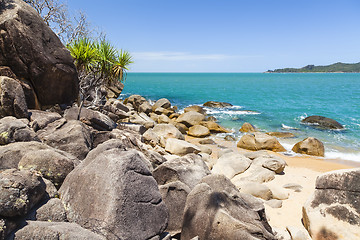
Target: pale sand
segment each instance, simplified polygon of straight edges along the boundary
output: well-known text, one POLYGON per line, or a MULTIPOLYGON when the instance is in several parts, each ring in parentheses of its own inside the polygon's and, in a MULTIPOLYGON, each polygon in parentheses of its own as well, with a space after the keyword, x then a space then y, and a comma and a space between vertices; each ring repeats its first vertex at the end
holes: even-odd
MULTIPOLYGON (((351 168, 360 166, 354 163, 346 161, 341 162, 341 161, 330 160, 308 156, 306 155, 291 157, 278 153, 274 153, 278 156, 284 159, 287 163, 287 165, 282 175, 277 174, 274 180, 267 183, 264 183, 270 187, 273 186, 281 187, 286 184, 291 183, 295 183, 301 185, 303 188, 300 193, 293 190, 286 190, 289 194, 289 198, 283 201, 281 208, 272 208, 265 203, 265 208, 267 217, 271 226, 277 228, 284 229, 288 226, 295 226, 300 228, 304 228, 301 221, 302 217, 302 207, 308 198, 311 196, 315 189, 315 183, 317 176, 322 173, 334 170, 351 168), (340 163, 348 163, 346 165, 340 163)), ((213 149, 212 157, 217 158, 218 153, 223 148, 230 148, 241 153, 250 152, 236 147, 236 142, 230 142, 219 138, 215 138, 211 137, 218 145, 205 145, 213 149)), ((201 139, 186 136, 186 140, 197 145, 201 139)))

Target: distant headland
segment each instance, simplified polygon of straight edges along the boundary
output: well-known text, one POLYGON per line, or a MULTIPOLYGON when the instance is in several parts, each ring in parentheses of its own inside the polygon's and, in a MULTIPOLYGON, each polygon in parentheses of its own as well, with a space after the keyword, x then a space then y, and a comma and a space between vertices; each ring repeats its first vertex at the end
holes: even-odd
POLYGON ((304 67, 300 68, 287 68, 271 70, 265 71, 268 73, 311 73, 324 72, 333 73, 337 72, 344 73, 359 73, 360 71, 360 62, 351 64, 338 62, 330 65, 322 66, 308 65, 304 67))

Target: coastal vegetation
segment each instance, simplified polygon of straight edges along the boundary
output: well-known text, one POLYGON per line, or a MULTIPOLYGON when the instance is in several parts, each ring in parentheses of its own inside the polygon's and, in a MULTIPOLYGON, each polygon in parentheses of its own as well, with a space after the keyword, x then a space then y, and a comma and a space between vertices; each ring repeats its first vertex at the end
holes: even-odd
POLYGON ((308 65, 304 67, 300 68, 285 68, 281 69, 269 70, 266 72, 273 73, 296 73, 317 72, 351 72, 356 73, 360 72, 360 62, 358 63, 351 64, 338 62, 330 65, 322 66, 308 65))

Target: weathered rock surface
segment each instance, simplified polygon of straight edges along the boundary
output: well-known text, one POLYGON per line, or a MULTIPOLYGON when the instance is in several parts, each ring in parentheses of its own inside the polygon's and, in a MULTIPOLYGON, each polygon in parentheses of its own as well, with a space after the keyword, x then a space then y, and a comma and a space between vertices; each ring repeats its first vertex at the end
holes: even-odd
POLYGON ((2 4, 0 15, 0 30, 1 34, 0 43, 0 66, 10 66, 15 75, 19 78, 30 81, 37 95, 38 100, 42 105, 65 104, 69 104, 77 99, 79 90, 77 73, 71 56, 69 52, 63 45, 59 39, 45 23, 36 11, 31 7, 22 1, 18 0, 4 0, 2 4))
POLYGON ((204 176, 211 174, 207 166, 200 156, 194 154, 190 154, 180 158, 169 160, 159 166, 153 171, 153 175, 159 185, 163 185, 167 184, 171 182, 179 181, 184 183, 192 189, 204 176))
POLYGON ((188 196, 184 212, 184 217, 182 229, 181 239, 188 240, 197 236, 202 239, 275 239, 270 226, 267 222, 263 205, 252 197, 240 194, 227 178, 216 175, 210 175, 193 189, 188 196))
POLYGON ((216 163, 213 167, 212 169, 212 173, 218 174, 222 174, 230 179, 234 177, 235 175, 240 174, 247 170, 251 164, 251 160, 247 158, 243 155, 238 153, 231 152, 223 155, 218 159, 216 163))
POLYGON ((68 175, 59 191, 61 195, 61 198, 66 207, 68 221, 77 223, 81 226, 96 232, 104 236, 108 239, 149 239, 162 233, 166 228, 168 221, 168 212, 159 192, 157 184, 144 162, 145 162, 136 150, 124 151, 118 148, 112 148, 106 142, 97 147, 102 151, 94 149, 83 162, 68 175))
POLYGON ((44 177, 54 183, 55 186, 59 188, 66 177, 75 167, 75 163, 73 159, 70 159, 65 155, 51 149, 45 149, 43 150, 33 151, 29 152, 22 157, 18 165, 19 170, 20 169, 35 170, 40 172, 44 177))
POLYGON ((131 112, 129 119, 130 122, 132 123, 139 124, 143 125, 146 129, 153 128, 156 124, 154 120, 149 117, 144 113, 143 112, 139 113, 135 112, 131 112))
POLYGON ((174 125, 170 124, 158 124, 151 130, 159 137, 163 137, 166 139, 171 138, 175 138, 180 140, 184 140, 185 139, 183 135, 174 125))
POLYGON ((240 184, 235 185, 239 188, 240 192, 250 194, 255 197, 261 198, 265 200, 269 200, 273 198, 273 196, 272 192, 269 187, 263 184, 257 182, 245 181, 240 184))
POLYGON ((296 136, 293 133, 289 132, 268 132, 265 134, 279 138, 293 138, 296 136))
POLYGON ((197 112, 192 111, 181 114, 177 119, 176 122, 185 124, 188 128, 189 127, 200 124, 200 122, 204 120, 205 119, 205 115, 202 114, 197 112))
POLYGON ((187 112, 194 111, 200 113, 204 115, 206 115, 206 110, 204 110, 201 106, 195 105, 187 107, 184 109, 185 114, 187 112))
POLYGON ((9 144, 4 146, 0 146, 0 169, 4 169, 17 168, 20 161, 23 157, 30 153, 36 154, 37 152, 45 150, 49 151, 53 151, 59 154, 65 158, 70 159, 74 162, 79 161, 75 157, 68 153, 51 147, 43 143, 37 142, 31 141, 33 142, 17 142, 9 144))
POLYGON ((169 138, 166 142, 165 150, 170 153, 173 154, 181 156, 191 153, 198 153, 201 151, 197 146, 186 141, 173 138, 169 138))
POLYGON ((28 126, 28 120, 26 119, 15 119, 17 118, 10 116, 8 116, 1 119, 0 120, 0 145, 3 145, 15 142, 40 141, 33 130, 28 126))
POLYGON ((48 202, 36 210, 36 220, 39 221, 60 222, 67 222, 66 212, 64 206, 62 202, 59 198, 51 198, 48 202))
POLYGON ((105 238, 79 226, 79 225, 74 223, 60 222, 31 221, 28 221, 26 226, 15 233, 14 240, 18 240, 43 239, 55 240, 59 239, 64 240, 70 240, 74 239, 81 240, 105 240, 105 238))
POLYGON ((327 239, 360 239, 360 207, 359 203, 360 195, 360 169, 356 169, 338 170, 322 174, 317 178, 315 186, 316 189, 313 195, 308 199, 303 208, 303 220, 306 228, 314 240, 327 239))
POLYGON ((333 119, 328 118, 321 116, 313 115, 315 116, 310 116, 306 118, 301 121, 302 123, 306 123, 313 126, 328 129, 342 129, 344 128, 340 123, 333 119))
POLYGON ((160 108, 158 107, 164 108, 166 109, 171 107, 171 104, 169 100, 165 98, 164 98, 157 100, 153 106, 153 110, 155 111, 155 109, 160 108))
POLYGON ((37 131, 44 128, 49 124, 61 118, 61 116, 59 113, 53 112, 49 112, 37 110, 30 110, 29 112, 30 120, 30 124, 34 131, 37 131))
POLYGON ((256 132, 256 131, 255 127, 251 124, 247 122, 245 122, 239 130, 241 132, 256 132))
POLYGON ((254 133, 252 134, 247 134, 243 136, 240 140, 237 145, 238 147, 246 149, 255 151, 262 150, 268 150, 276 152, 282 152, 287 150, 280 144, 276 138, 263 133, 254 133))
POLYGON ((213 121, 204 121, 200 123, 202 125, 206 127, 211 131, 209 132, 216 133, 229 133, 230 131, 221 126, 215 122, 213 121))
POLYGON ((297 153, 310 155, 319 156, 324 156, 325 151, 323 143, 317 139, 312 137, 308 137, 302 141, 295 144, 291 151, 293 151, 297 153))
POLYGON ((66 121, 64 119, 60 119, 50 124, 45 128, 37 132, 38 137, 46 144, 55 148, 62 150, 71 154, 78 158, 80 160, 84 159, 91 148, 92 144, 91 135, 89 129, 81 122, 76 120, 66 121))
MULTIPOLYGON (((116 128, 117 124, 109 117, 104 114, 100 113, 100 112, 85 108, 81 108, 79 120, 86 124, 91 126, 95 129, 102 131, 110 131, 115 128, 116 128)), ((64 114, 64 118, 69 121, 72 120, 78 120, 79 108, 77 107, 73 107, 68 109, 67 109, 64 114)))
MULTIPOLYGON (((11 116, 18 118, 28 118, 28 108, 23 90, 19 82, 11 78, 0 76, 0 117, 11 116)), ((1 62, 1 55, 0 57, 0 64, 1 62)), ((1 29, 1 23, 0 27, 1 29)), ((1 47, 1 41, 0 44, 1 47)), ((1 18, 1 14, 0 17, 1 18)))
POLYGON ((222 108, 234 106, 232 104, 224 102, 209 101, 203 104, 203 106, 207 107, 218 108, 222 108))
POLYGON ((22 216, 29 212, 29 210, 39 202, 45 193, 46 186, 44 182, 41 177, 34 172, 29 171, 25 170, 21 171, 14 169, 8 169, 0 173, 0 217, 11 217, 22 216))
POLYGON ((188 135, 191 136, 201 138, 206 137, 210 135, 210 130, 208 128, 201 125, 195 125, 191 127, 190 127, 188 131, 188 135))
POLYGON ((182 224, 183 220, 183 214, 185 206, 187 196, 191 190, 187 185, 179 181, 174 181, 176 182, 171 182, 164 185, 159 186, 159 190, 161 194, 162 198, 166 205, 169 211, 169 222, 168 226, 166 230, 173 233, 177 233, 181 231, 182 224))
POLYGON ((199 144, 204 144, 204 145, 208 144, 212 145, 216 144, 215 141, 209 138, 205 138, 207 139, 203 139, 199 141, 199 144))

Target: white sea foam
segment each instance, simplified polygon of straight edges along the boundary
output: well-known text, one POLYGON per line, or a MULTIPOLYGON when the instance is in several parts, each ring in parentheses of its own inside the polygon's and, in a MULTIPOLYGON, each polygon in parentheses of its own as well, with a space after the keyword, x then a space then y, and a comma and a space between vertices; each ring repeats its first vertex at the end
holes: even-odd
POLYGON ((360 153, 347 153, 335 151, 327 151, 329 152, 325 152, 325 158, 332 159, 338 159, 347 160, 351 161, 360 162, 360 153))
POLYGON ((285 125, 286 124, 282 124, 282 129, 291 130, 298 130, 298 128, 293 127, 285 125))
POLYGON ((260 113, 255 111, 247 110, 238 110, 222 109, 223 110, 217 109, 212 109, 210 110, 206 109, 208 114, 217 115, 232 115, 230 116, 239 115, 257 115, 262 113, 260 113))

